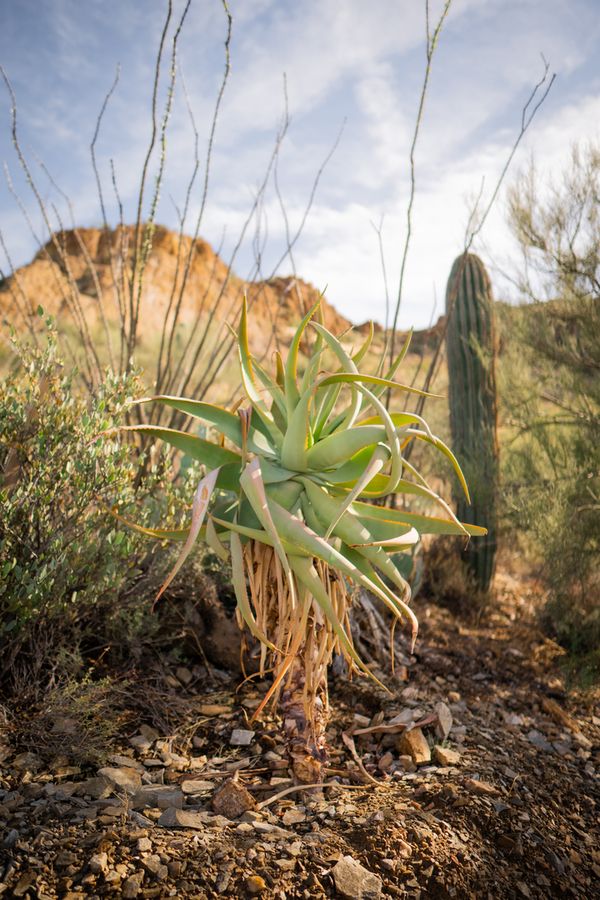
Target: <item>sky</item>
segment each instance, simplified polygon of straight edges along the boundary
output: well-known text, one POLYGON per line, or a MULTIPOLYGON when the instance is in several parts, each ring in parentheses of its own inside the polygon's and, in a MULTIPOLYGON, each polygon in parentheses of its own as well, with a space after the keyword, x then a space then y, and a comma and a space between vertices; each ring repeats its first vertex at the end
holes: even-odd
MULTIPOLYGON (((353 321, 386 320, 386 289, 392 309, 397 297, 410 191, 410 150, 426 63, 425 2, 414 0, 231 0, 230 71, 216 123, 205 204, 206 151, 225 62, 226 18, 221 0, 192 0, 177 42, 176 78, 156 221, 176 229, 194 166, 195 126, 201 163, 190 192, 185 231, 193 234, 201 211, 199 234, 217 249, 241 277, 296 274, 323 290, 334 305, 353 321), (271 161, 287 108, 289 121, 273 167, 271 161)), ((484 210, 520 129, 522 109, 543 71, 542 55, 557 79, 517 151, 506 181, 507 185, 534 160, 541 172, 556 172, 567 163, 572 142, 600 139, 600 6, 597 0, 453 0, 434 53, 415 158, 415 196, 399 326, 425 327, 443 311, 445 286, 453 259, 462 251, 470 211, 477 195, 484 210)), ((95 148, 108 223, 118 222, 118 203, 112 183, 113 170, 125 221, 135 220, 142 167, 150 139, 154 63, 169 4, 163 0, 0 0, 0 60, 17 98, 18 131, 26 161, 49 212, 50 225, 100 226, 103 220, 89 151, 101 106, 120 66, 118 82, 104 115, 95 148)), ((11 145, 11 97, 0 81, 0 229, 10 260, 0 246, 0 270, 28 262, 49 233, 11 145)), ((490 267, 496 296, 507 296, 510 288, 503 276, 514 256, 503 189, 473 247, 490 267)), ((173 37, 186 0, 175 0, 167 35, 157 103, 159 124, 167 99, 173 37)), ((156 151, 150 161, 143 211, 148 216, 160 158, 156 151)), ((430 28, 434 27, 442 8, 442 0, 430 0, 430 28)))

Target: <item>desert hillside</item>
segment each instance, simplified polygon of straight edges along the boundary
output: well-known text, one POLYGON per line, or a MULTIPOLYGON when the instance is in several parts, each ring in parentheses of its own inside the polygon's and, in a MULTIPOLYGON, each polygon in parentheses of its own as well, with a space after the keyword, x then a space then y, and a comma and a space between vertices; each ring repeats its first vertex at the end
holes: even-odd
MULTIPOLYGON (((172 321, 177 310, 177 327, 202 328, 213 314, 216 320, 233 322, 238 315, 243 294, 247 294, 253 321, 250 339, 254 353, 264 350, 275 331, 278 340, 285 344, 299 315, 311 306, 320 295, 317 289, 298 278, 280 277, 245 282, 217 255, 206 241, 179 235, 158 225, 152 237, 152 245, 144 267, 140 301, 140 338, 159 331, 166 316, 172 321)), ((0 283, 0 307, 4 316, 17 326, 27 317, 36 318, 38 305, 62 323, 82 315, 92 325, 104 315, 110 324, 118 325, 122 316, 128 317, 135 230, 132 225, 112 230, 89 228, 56 232, 31 262, 0 283)), ((327 327, 339 334, 352 324, 324 300, 323 306, 327 327)))

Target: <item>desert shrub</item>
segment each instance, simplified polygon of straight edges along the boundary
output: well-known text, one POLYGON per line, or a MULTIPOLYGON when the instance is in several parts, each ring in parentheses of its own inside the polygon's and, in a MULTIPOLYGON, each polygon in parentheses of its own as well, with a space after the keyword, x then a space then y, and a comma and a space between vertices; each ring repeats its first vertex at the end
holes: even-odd
POLYGON ((560 641, 577 653, 592 651, 600 646, 600 350, 600 216, 597 209, 600 192, 600 147, 574 149, 570 166, 561 181, 546 182, 542 188, 534 170, 518 182, 512 190, 510 208, 512 228, 524 256, 517 281, 523 298, 530 301, 517 310, 505 311, 504 341, 505 355, 502 371, 504 403, 510 432, 504 451, 505 514, 513 526, 528 534, 543 563, 551 595, 543 619, 560 641))
POLYGON ((181 477, 177 483, 163 477, 160 455, 140 470, 140 458, 117 439, 95 440, 100 433, 111 427, 138 388, 134 377, 108 375, 92 399, 79 394, 75 385, 76 374, 61 365, 52 335, 40 350, 13 341, 14 358, 11 372, 0 387, 0 498, 2 506, 0 525, 0 640, 5 647, 1 670, 23 673, 28 665, 51 666, 61 647, 83 641, 92 655, 113 639, 125 646, 138 632, 155 627, 148 614, 154 594, 167 567, 172 553, 121 524, 108 511, 116 506, 124 515, 135 504, 137 520, 149 525, 158 518, 179 523, 185 513, 188 479, 181 477))
POLYGON ((47 763, 66 757, 70 763, 96 765, 105 760, 113 742, 126 721, 132 716, 126 709, 129 684, 109 677, 95 677, 95 672, 89 671, 79 678, 71 675, 62 678, 59 682, 48 687, 41 700, 34 701, 25 715, 19 715, 12 730, 12 742, 20 749, 35 748, 35 753, 47 763))

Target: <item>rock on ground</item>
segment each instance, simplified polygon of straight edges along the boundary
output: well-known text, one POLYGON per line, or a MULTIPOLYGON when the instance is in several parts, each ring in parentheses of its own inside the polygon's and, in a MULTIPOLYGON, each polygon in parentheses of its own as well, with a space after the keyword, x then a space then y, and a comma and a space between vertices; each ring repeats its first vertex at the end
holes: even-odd
POLYGON ((348 900, 380 900, 382 888, 382 881, 378 876, 368 870, 352 857, 348 855, 341 857, 331 871, 336 888, 340 895, 348 900))

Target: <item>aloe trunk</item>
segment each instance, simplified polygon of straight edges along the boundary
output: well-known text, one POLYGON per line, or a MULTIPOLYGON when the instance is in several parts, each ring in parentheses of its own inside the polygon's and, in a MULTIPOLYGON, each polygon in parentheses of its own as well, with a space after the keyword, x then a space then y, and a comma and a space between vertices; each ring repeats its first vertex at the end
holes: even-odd
POLYGON ((460 461, 474 500, 470 506, 463 495, 456 495, 457 518, 462 521, 467 516, 473 523, 487 528, 487 535, 475 542, 470 541, 462 554, 480 589, 487 592, 494 573, 497 545, 498 446, 497 439, 497 401, 495 371, 496 355, 495 314, 490 280, 482 261, 474 254, 464 253, 455 260, 449 277, 446 298, 446 311, 448 322, 446 341, 449 379, 449 408, 453 449, 460 461))
POLYGON ((319 684, 315 686, 315 695, 307 699, 306 690, 307 673, 302 652, 300 652, 292 664, 288 682, 281 693, 280 706, 286 739, 288 757, 294 780, 301 784, 316 784, 322 781, 324 767, 327 761, 326 730, 329 719, 329 709, 326 674, 321 675, 319 684))

